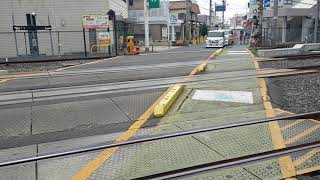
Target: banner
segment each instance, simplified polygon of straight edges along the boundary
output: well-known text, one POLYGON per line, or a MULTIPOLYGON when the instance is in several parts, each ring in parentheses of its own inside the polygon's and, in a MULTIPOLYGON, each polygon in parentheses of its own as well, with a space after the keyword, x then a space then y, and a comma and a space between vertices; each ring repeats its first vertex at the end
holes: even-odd
POLYGON ((263 0, 263 6, 266 7, 270 7, 271 5, 271 4, 270 0, 263 0))
POLYGON ((82 28, 85 29, 105 29, 109 28, 109 18, 107 14, 89 14, 87 15, 83 15, 82 18, 82 28))
POLYGON ((109 32, 105 31, 100 31, 96 33, 98 34, 97 35, 98 45, 101 46, 110 46, 111 44, 110 36, 109 32))
POLYGON ((160 8, 160 0, 148 0, 149 4, 149 8, 160 8))

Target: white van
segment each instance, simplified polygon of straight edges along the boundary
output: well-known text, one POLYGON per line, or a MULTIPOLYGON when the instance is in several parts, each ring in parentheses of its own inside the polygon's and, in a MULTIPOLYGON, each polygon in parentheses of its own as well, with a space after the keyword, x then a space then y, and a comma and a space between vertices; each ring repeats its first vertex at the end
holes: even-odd
POLYGON ((208 34, 206 42, 206 48, 213 47, 224 47, 226 45, 225 40, 225 34, 224 30, 215 30, 213 31, 209 31, 208 34))

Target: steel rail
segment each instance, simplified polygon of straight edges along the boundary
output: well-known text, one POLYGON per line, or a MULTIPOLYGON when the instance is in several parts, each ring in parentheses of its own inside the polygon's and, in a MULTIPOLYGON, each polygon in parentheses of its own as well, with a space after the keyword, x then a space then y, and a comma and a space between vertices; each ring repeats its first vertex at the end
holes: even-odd
POLYGON ((194 129, 190 130, 182 131, 175 133, 168 134, 157 136, 153 136, 146 138, 137 139, 124 142, 120 142, 111 144, 102 145, 79 149, 60 152, 56 153, 46 154, 25 158, 22 158, 13 160, 9 160, 0 162, 0 167, 36 161, 41 160, 56 158, 58 157, 72 155, 104 149, 123 146, 147 142, 159 140, 184 136, 189 135, 200 133, 215 131, 220 130, 233 128, 251 125, 265 123, 273 121, 292 120, 304 118, 316 118, 320 116, 320 110, 315 112, 298 114, 278 117, 270 118, 259 119, 248 121, 244 121, 237 123, 232 124, 213 127, 198 129, 194 129))
MULTIPOLYGON (((315 141, 317 142, 308 143, 300 145, 293 146, 281 149, 278 149, 264 152, 235 158, 212 162, 195 166, 188 167, 174 170, 155 174, 137 178, 134 178, 135 180, 150 179, 158 180, 173 179, 186 176, 190 176, 192 175, 214 171, 222 169, 230 168, 252 163, 263 160, 267 160, 275 158, 293 153, 320 147, 320 141, 315 141)), ((285 177, 288 178, 290 177, 285 177)))

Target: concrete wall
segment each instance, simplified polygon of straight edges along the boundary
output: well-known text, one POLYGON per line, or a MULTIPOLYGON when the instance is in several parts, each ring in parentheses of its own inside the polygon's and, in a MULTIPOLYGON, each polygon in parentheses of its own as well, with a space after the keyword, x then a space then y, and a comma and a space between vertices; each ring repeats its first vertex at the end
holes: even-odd
MULTIPOLYGON (((48 16, 50 17, 51 25, 54 31, 80 31, 78 32, 60 33, 60 45, 61 53, 79 52, 83 51, 83 39, 81 30, 81 16, 85 14, 94 13, 106 13, 110 8, 115 10, 116 14, 126 17, 128 16, 127 3, 122 0, 64 0, 0 0, 0 57, 9 57, 16 56, 16 52, 12 27, 13 26, 12 15, 14 15, 15 25, 27 25, 26 18, 26 14, 37 13, 36 17, 37 25, 48 25, 48 16)), ((48 31, 42 33, 38 32, 39 49, 41 54, 51 55, 51 50, 48 31)), ((25 55, 25 50, 24 33, 18 33, 17 36, 19 55, 25 55)), ((58 54, 58 48, 57 33, 52 33, 53 38, 54 54, 58 54)), ((27 48, 29 48, 28 35, 27 36, 27 48)))

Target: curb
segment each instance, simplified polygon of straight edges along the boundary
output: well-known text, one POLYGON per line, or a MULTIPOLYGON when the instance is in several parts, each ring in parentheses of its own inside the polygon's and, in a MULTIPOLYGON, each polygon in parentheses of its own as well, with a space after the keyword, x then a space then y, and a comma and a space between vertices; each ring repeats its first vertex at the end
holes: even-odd
POLYGON ((154 111, 154 116, 157 117, 163 117, 167 112, 182 92, 184 88, 184 85, 178 84, 170 87, 170 91, 166 94, 164 98, 160 100, 160 102, 155 106, 154 111))
POLYGON ((220 49, 216 51, 213 55, 213 57, 216 57, 222 54, 224 48, 220 48, 220 49))
MULTIPOLYGON (((159 118, 164 116, 179 96, 183 90, 185 86, 180 84, 176 84, 176 85, 169 87, 171 88, 164 98, 160 100, 160 102, 155 106, 154 111, 154 116, 159 118)), ((195 75, 200 74, 200 73, 205 71, 208 65, 208 61, 212 58, 216 57, 222 54, 223 50, 223 48, 221 48, 215 52, 207 59, 202 63, 197 66, 191 73, 191 75, 195 75)))

